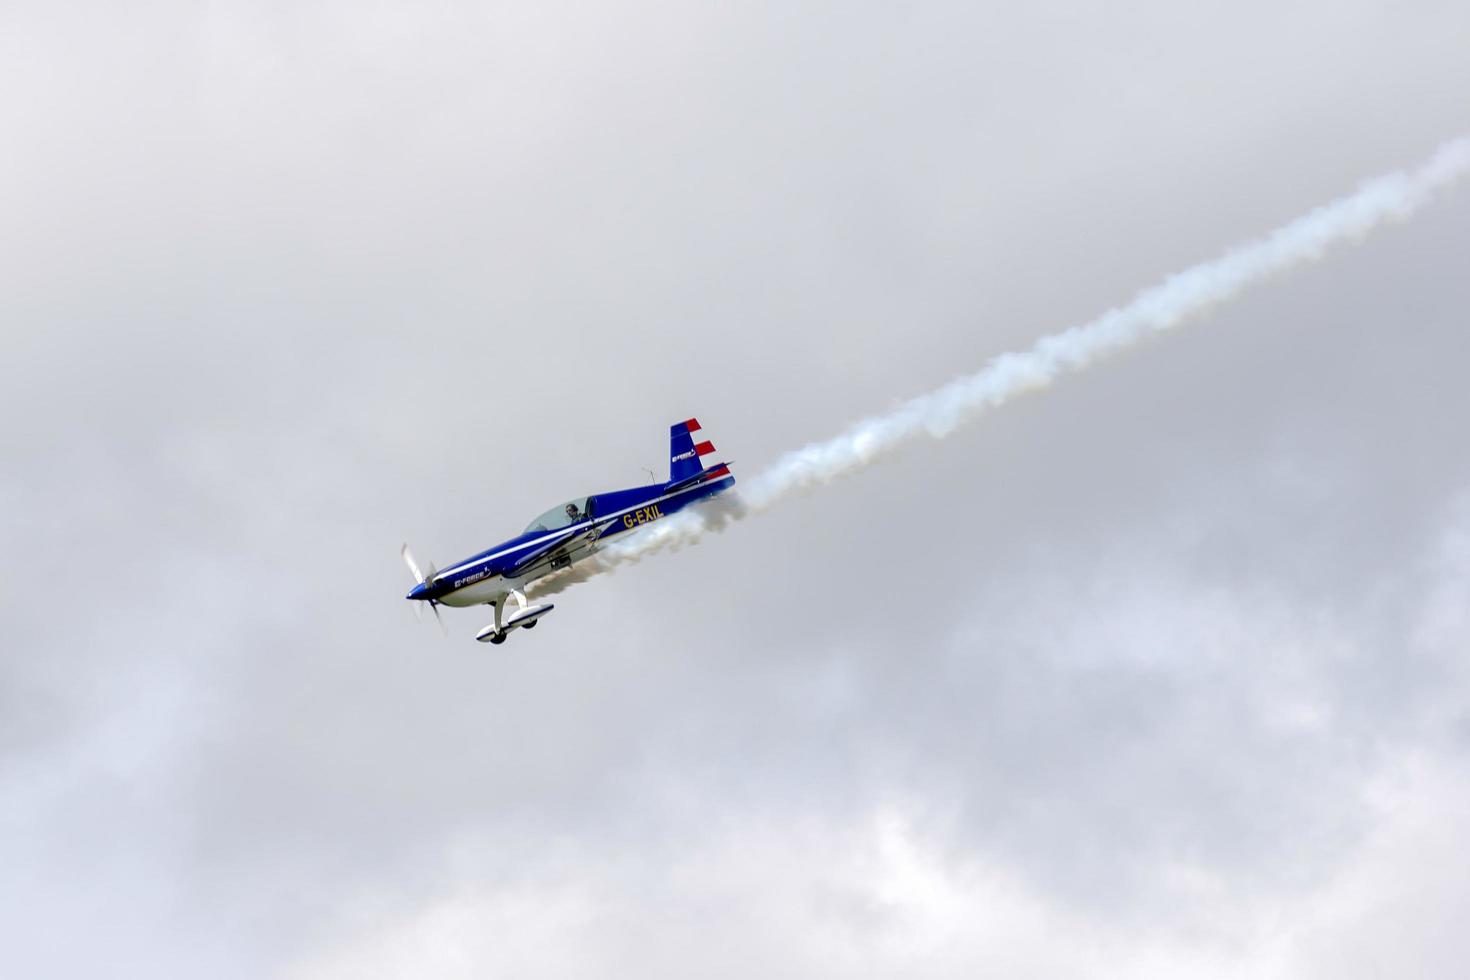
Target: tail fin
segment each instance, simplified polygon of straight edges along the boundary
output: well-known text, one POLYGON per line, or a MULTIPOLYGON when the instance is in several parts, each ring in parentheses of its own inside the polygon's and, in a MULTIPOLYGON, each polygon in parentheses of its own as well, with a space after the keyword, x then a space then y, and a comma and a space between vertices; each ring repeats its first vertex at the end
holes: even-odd
POLYGON ((701 430, 697 419, 690 419, 671 426, 670 439, 671 444, 670 483, 686 479, 703 471, 701 457, 714 451, 714 445, 707 441, 696 442, 693 434, 701 430))

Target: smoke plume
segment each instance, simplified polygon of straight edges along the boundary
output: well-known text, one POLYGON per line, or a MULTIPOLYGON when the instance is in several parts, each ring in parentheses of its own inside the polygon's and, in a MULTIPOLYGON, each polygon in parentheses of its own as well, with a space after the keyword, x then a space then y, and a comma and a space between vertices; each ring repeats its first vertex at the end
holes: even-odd
POLYGON ((978 371, 911 399, 886 414, 862 420, 838 436, 788 452, 763 471, 741 482, 739 498, 726 494, 646 527, 558 576, 542 580, 533 588, 543 595, 662 550, 684 546, 743 517, 763 511, 792 494, 820 486, 874 464, 920 438, 942 439, 987 411, 1019 395, 1047 387, 1066 374, 1082 370, 1153 335, 1181 326, 1253 286, 1321 257, 1332 246, 1359 240, 1387 220, 1405 220, 1430 200, 1434 193, 1470 173, 1470 137, 1446 143, 1416 170, 1392 173, 1364 183, 1357 191, 1319 207, 1257 239, 1173 275, 1090 321, 1042 338, 1025 351, 1000 354, 978 371))

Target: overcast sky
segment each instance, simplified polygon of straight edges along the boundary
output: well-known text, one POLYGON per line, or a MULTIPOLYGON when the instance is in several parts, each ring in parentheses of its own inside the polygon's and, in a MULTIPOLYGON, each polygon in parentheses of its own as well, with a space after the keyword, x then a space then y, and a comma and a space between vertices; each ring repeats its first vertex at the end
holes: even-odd
POLYGON ((446 610, 450 639, 412 617, 399 543, 442 565, 506 538, 559 499, 641 483, 666 467, 667 425, 695 414, 739 475, 1072 323, 1470 132, 1470 7, 1456 0, 967 4, 11 3, 0 8, 0 529, 0 972, 12 977, 1429 977, 1463 976, 1470 909, 1470 384, 1470 187, 1156 341, 706 540, 564 592, 542 628, 494 648, 472 642, 489 611, 446 610))

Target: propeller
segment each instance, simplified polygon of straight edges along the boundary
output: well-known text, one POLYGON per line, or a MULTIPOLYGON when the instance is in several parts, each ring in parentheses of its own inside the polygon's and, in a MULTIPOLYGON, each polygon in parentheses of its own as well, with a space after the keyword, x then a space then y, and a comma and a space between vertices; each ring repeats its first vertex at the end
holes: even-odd
MULTIPOLYGON (((417 585, 426 585, 436 572, 434 566, 430 564, 427 576, 422 572, 407 543, 404 543, 400 552, 417 585)), ((438 609, 439 604, 435 599, 426 600, 434 615, 442 633, 447 637, 447 628, 438 609)), ((420 622, 422 618, 421 607, 417 602, 414 607, 416 617, 420 622)))

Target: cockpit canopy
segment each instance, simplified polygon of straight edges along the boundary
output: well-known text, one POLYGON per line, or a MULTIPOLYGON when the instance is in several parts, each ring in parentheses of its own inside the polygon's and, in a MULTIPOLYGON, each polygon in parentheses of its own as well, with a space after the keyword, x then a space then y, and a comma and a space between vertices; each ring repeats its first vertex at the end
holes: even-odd
POLYGON ((540 515, 526 527, 525 533, 560 530, 589 518, 589 497, 582 497, 567 502, 551 509, 540 515))

